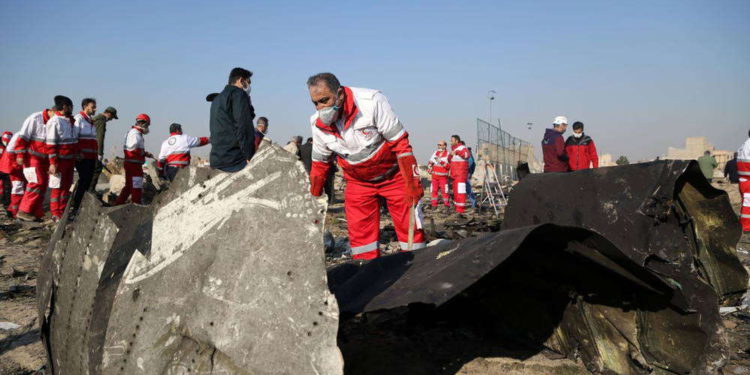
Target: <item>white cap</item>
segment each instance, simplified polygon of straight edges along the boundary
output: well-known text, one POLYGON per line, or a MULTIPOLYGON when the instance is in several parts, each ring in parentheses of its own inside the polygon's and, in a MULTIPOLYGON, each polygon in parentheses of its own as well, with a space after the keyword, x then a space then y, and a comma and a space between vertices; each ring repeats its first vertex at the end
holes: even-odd
POLYGON ((568 122, 567 117, 563 116, 558 116, 556 117, 555 118, 553 124, 556 125, 566 124, 567 126, 568 122))

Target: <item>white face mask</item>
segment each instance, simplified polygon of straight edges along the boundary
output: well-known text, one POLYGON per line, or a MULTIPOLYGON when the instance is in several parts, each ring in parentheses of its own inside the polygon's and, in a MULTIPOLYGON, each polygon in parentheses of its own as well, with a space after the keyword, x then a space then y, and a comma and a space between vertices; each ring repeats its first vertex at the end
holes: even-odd
POLYGON ((149 133, 149 126, 144 126, 139 128, 141 129, 144 135, 149 133))
POLYGON ((583 135, 582 131, 581 133, 573 133, 573 136, 576 138, 581 138, 583 135))
POLYGON ((339 109, 339 107, 334 105, 334 106, 322 108, 323 109, 318 110, 318 115, 321 122, 326 125, 330 125, 337 120, 339 109))
POLYGON ((250 95, 251 91, 251 85, 248 85, 248 86, 245 90, 248 95, 250 95))

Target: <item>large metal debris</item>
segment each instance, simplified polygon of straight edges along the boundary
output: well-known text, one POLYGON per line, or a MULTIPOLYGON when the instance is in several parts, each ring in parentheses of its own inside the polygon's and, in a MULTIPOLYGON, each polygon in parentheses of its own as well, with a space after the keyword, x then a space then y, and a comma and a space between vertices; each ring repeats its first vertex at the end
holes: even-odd
POLYGON ((329 285, 339 301, 342 317, 339 341, 346 363, 347 374, 405 373, 415 374, 451 373, 475 357, 502 356, 526 358, 542 351, 552 351, 571 358, 581 358, 591 372, 626 374, 713 373, 722 363, 706 362, 708 337, 701 329, 701 319, 709 319, 708 325, 716 325, 719 315, 703 316, 689 313, 684 292, 657 273, 630 260, 623 251, 601 236, 588 230, 546 224, 516 229, 381 258, 364 264, 346 263, 329 270, 329 285))
POLYGON ((687 361, 697 357, 700 364, 721 363, 726 360, 726 343, 718 315, 719 300, 732 306, 740 299, 747 286, 747 273, 737 258, 735 246, 741 234, 737 219, 724 192, 713 188, 706 181, 695 162, 679 161, 656 162, 555 174, 531 175, 517 185, 511 195, 503 228, 515 228, 547 222, 563 225, 579 226, 601 234, 613 243, 631 260, 680 289, 687 302, 687 309, 701 324, 689 327, 680 322, 682 315, 647 326, 648 330, 639 332, 639 336, 651 354, 650 362, 664 359, 687 361), (688 351, 672 345, 660 333, 667 329, 678 330, 696 338, 705 337, 705 351, 688 351))
POLYGON ((336 344, 338 310, 335 298, 327 291, 321 230, 324 214, 307 192, 307 178, 301 164, 276 146, 262 149, 244 170, 233 175, 192 168, 179 174, 168 193, 161 194, 150 207, 128 205, 116 208, 103 208, 91 197, 87 197, 75 223, 67 227, 61 225, 51 243, 40 273, 51 276, 40 281, 40 316, 53 374, 140 374, 209 373, 236 374, 342 374, 343 362, 336 344))

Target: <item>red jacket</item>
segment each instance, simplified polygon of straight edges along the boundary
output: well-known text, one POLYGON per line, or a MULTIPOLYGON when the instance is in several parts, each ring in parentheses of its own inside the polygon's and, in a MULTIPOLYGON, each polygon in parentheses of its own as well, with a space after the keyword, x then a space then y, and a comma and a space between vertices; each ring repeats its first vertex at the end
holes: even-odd
POLYGON ((450 163, 450 177, 456 181, 465 182, 468 176, 469 165, 468 160, 471 154, 467 147, 459 143, 455 146, 451 146, 453 155, 449 157, 450 163))
POLYGON ((433 177, 448 177, 449 173, 450 165, 450 153, 446 150, 442 151, 438 150, 433 153, 430 159, 428 165, 432 167, 432 173, 433 177))
POLYGON ((546 131, 542 143, 542 147, 545 173, 552 172, 565 172, 569 171, 568 160, 568 156, 565 149, 565 143, 561 133, 553 129, 546 129, 546 131))
POLYGON ((579 139, 571 135, 567 138, 565 149, 569 159, 568 162, 571 171, 573 171, 592 168, 592 163, 594 168, 598 168, 598 156, 594 141, 587 135, 583 134, 579 139))

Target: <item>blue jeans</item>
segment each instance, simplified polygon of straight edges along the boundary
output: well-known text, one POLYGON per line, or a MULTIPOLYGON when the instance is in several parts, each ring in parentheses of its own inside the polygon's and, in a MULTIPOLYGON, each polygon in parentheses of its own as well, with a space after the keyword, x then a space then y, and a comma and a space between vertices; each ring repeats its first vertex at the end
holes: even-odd
POLYGON ((472 190, 470 180, 471 182, 471 176, 470 174, 467 178, 466 187, 466 192, 472 208, 476 208, 477 202, 476 197, 472 190))

